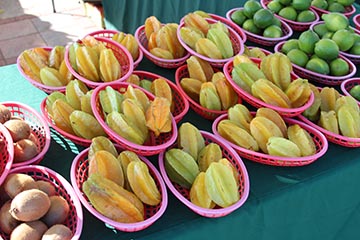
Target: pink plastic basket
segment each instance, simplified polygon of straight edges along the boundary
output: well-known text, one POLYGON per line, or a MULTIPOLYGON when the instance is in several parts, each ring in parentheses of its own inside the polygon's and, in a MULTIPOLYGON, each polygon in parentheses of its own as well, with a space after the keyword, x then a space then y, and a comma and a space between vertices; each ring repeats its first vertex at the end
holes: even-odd
MULTIPOLYGON (((344 15, 348 18, 349 18, 356 12, 356 8, 352 5, 350 6, 345 7, 345 12, 342 14, 344 15)), ((324 14, 331 13, 327 10, 321 9, 317 7, 313 6, 309 7, 313 9, 318 13, 319 17, 321 17, 323 13, 324 14)))
POLYGON ((213 19, 221 22, 234 29, 235 32, 239 35, 242 40, 243 43, 245 43, 247 39, 247 37, 245 33, 241 27, 236 24, 232 21, 231 21, 226 18, 215 14, 209 13, 207 14, 213 19))
MULTIPOLYGON (((22 166, 14 168, 8 174, 15 173, 19 173, 26 174, 30 176, 36 180, 43 180, 51 183, 55 187, 57 194, 61 196, 66 200, 70 207, 70 210, 67 218, 64 223, 71 230, 73 235, 71 239, 76 240, 80 239, 81 234, 83 225, 83 213, 81 204, 69 182, 62 176, 58 173, 46 167, 37 165, 31 165, 27 166, 22 166)), ((6 234, 0 229, 0 234, 5 240, 9 240, 10 236, 6 234)))
MULTIPOLYGON (((315 123, 311 121, 304 116, 303 115, 299 115, 298 118, 300 120, 312 127, 318 130, 324 134, 328 141, 338 145, 351 148, 356 147, 360 147, 360 138, 352 138, 340 135, 341 134, 336 134, 321 127, 315 123)), ((320 87, 318 87, 319 91, 321 92, 322 88, 320 87)))
POLYGON ((14 154, 14 150, 13 141, 11 136, 7 129, 0 123, 0 186, 1 186, 8 174, 12 166, 14 154))
MULTIPOLYGON (((316 152, 314 155, 294 158, 283 157, 277 156, 273 156, 262 152, 258 152, 246 149, 239 146, 225 139, 221 136, 217 130, 217 127, 220 121, 229 117, 225 114, 220 116, 213 122, 212 129, 215 135, 219 137, 228 143, 241 157, 263 164, 276 166, 293 167, 308 165, 318 159, 325 154, 328 148, 328 142, 326 138, 322 132, 302 122, 292 118, 285 117, 283 118, 287 126, 298 124, 310 134, 316 146, 316 152)), ((255 116, 256 112, 252 112, 252 115, 255 116)))
POLYGON ((142 25, 137 28, 135 32, 135 37, 139 43, 139 47, 142 51, 146 58, 147 58, 156 65, 163 68, 169 68, 171 69, 176 68, 182 65, 186 62, 186 59, 190 57, 190 53, 188 51, 182 58, 174 59, 166 59, 160 58, 150 53, 148 49, 148 41, 145 34, 145 25, 142 25))
MULTIPOLYGON (((340 87, 343 94, 347 96, 351 96, 350 91, 352 88, 353 87, 357 85, 360 85, 360 78, 351 78, 346 80, 345 80, 341 83, 340 87)), ((355 99, 357 102, 360 107, 360 101, 355 99)))
MULTIPOLYGON (((104 29, 105 30, 100 30, 92 32, 88 34, 87 35, 95 37, 101 37, 105 38, 112 39, 112 37, 116 34, 120 32, 116 30, 104 29)), ((139 47, 139 54, 137 59, 133 59, 134 63, 133 62, 133 67, 134 69, 139 65, 143 58, 143 53, 139 47)))
MULTIPOLYGON (((210 133, 204 131, 200 131, 204 139, 206 144, 213 142, 218 144, 222 150, 223 157, 228 159, 236 169, 239 174, 238 177, 240 200, 234 204, 228 207, 224 208, 216 207, 213 209, 209 209, 200 207, 192 203, 190 200, 189 194, 190 190, 181 186, 178 184, 171 181, 166 172, 164 164, 165 151, 160 153, 158 158, 160 171, 167 186, 174 195, 185 205, 190 209, 196 213, 202 216, 212 218, 216 218, 225 216, 229 214, 242 206, 248 198, 250 187, 249 177, 245 166, 238 154, 225 142, 216 136, 210 133)), ((169 149, 176 147, 176 145, 172 145, 169 149)))
POLYGON ((360 13, 355 15, 354 14, 353 20, 355 27, 357 30, 360 30, 360 13))
POLYGON ((91 140, 79 137, 75 135, 69 133, 63 130, 57 126, 56 125, 50 114, 48 112, 46 106, 46 100, 48 98, 46 98, 44 99, 43 99, 40 105, 40 107, 41 113, 44 118, 48 124, 49 125, 59 133, 66 138, 72 141, 73 143, 86 147, 90 146, 91 142, 91 140))
MULTIPOLYGON (((95 39, 101 42, 108 48, 112 50, 119 63, 121 67, 121 77, 118 79, 111 82, 119 82, 123 81, 128 78, 131 74, 133 70, 134 66, 134 62, 128 50, 123 46, 119 43, 110 39, 102 37, 95 37, 95 39)), ((64 58, 66 65, 71 73, 75 76, 74 77, 83 82, 90 88, 94 88, 107 83, 100 81, 98 82, 92 81, 83 77, 72 68, 69 58, 69 44, 66 48, 64 58)), ((81 39, 77 41, 81 44, 81 39)))
MULTIPOLYGON (((300 114, 313 104, 314 98, 313 94, 311 94, 309 99, 307 103, 300 107, 296 108, 285 108, 274 106, 270 104, 268 104, 257 98, 252 95, 244 90, 239 86, 236 83, 232 78, 233 62, 231 61, 224 65, 224 73, 227 79, 232 86, 239 95, 242 98, 251 105, 257 108, 264 107, 270 108, 276 111, 281 115, 287 117, 292 117, 296 116, 300 114)), ((291 73, 291 77, 293 81, 294 80, 298 78, 297 74, 291 73)), ((254 58, 252 59, 255 63, 260 64, 261 60, 259 59, 254 58)))
POLYGON ((25 104, 17 102, 2 102, 2 104, 8 108, 12 114, 12 116, 16 116, 21 118, 25 120, 29 124, 31 128, 31 132, 33 133, 36 138, 36 142, 39 154, 33 158, 27 161, 17 163, 13 162, 12 166, 13 168, 26 165, 35 164, 39 164, 44 157, 48 150, 50 146, 51 139, 49 126, 45 120, 36 110, 25 104))
MULTIPOLYGON (((37 81, 33 79, 24 72, 20 64, 20 60, 21 54, 17 57, 17 68, 21 75, 27 80, 34 86, 43 91, 47 93, 51 93, 55 91, 60 91, 65 90, 66 86, 56 87, 49 86, 37 81)), ((43 49, 49 52, 52 50, 52 47, 43 47, 43 49)))
MULTIPOLYGON (((343 80, 350 78, 355 74, 356 74, 356 66, 347 58, 341 54, 338 56, 348 63, 349 67, 349 73, 343 76, 333 76, 322 74, 317 73, 304 68, 299 66, 295 64, 293 64, 292 63, 294 72, 299 76, 303 78, 305 78, 311 81, 317 82, 322 84, 331 86, 340 85, 343 80)), ((281 52, 281 49, 285 41, 279 43, 274 47, 274 51, 277 52, 281 52)))
POLYGON ((174 109, 172 113, 176 123, 180 122, 188 111, 189 109, 189 103, 187 99, 178 88, 178 86, 168 79, 157 74, 145 71, 138 70, 134 70, 133 74, 139 76, 140 80, 145 79, 152 81, 158 78, 162 78, 166 80, 172 90, 173 95, 174 109))
MULTIPOLYGON (((232 43, 233 51, 234 49, 234 54, 232 57, 224 59, 216 59, 210 58, 198 53, 183 41, 181 37, 180 30, 181 28, 185 26, 184 20, 182 18, 179 25, 177 29, 177 35, 179 40, 181 44, 190 54, 198 57, 208 62, 214 67, 220 68, 224 66, 225 63, 233 59, 235 55, 240 54, 242 54, 244 50, 244 43, 242 40, 241 35, 238 34, 233 28, 229 26, 224 23, 224 25, 228 28, 229 32, 229 37, 232 43)), ((207 22, 210 24, 218 22, 218 20, 207 18, 207 22)))
MULTIPOLYGON (((182 88, 180 83, 182 78, 189 77, 189 74, 188 69, 186 64, 177 69, 175 73, 175 78, 176 84, 179 90, 189 103, 191 109, 195 111, 196 113, 204 118, 209 120, 213 120, 220 115, 225 113, 228 111, 226 110, 213 110, 202 107, 199 103, 192 99, 182 88)), ((239 95, 238 98, 238 103, 241 103, 241 99, 239 95)), ((214 71, 220 71, 215 69, 214 69, 214 71)))
MULTIPOLYGON (((285 40, 291 37, 293 33, 293 31, 291 27, 284 21, 280 19, 282 31, 283 31, 283 36, 279 38, 271 38, 260 36, 262 35, 255 34, 243 29, 243 30, 247 36, 247 39, 255 43, 265 46, 273 46, 277 44, 277 43, 285 40)), ((226 18, 233 22, 231 18, 231 16, 235 11, 243 9, 244 8, 234 8, 229 10, 226 14, 226 18)))
MULTIPOLYGON (((315 20, 310 22, 303 22, 293 21, 282 17, 277 14, 274 14, 276 17, 286 22, 294 31, 298 31, 300 32, 309 29, 310 25, 319 21, 320 18, 318 14, 314 9, 310 8, 308 9, 313 12, 315 16, 315 20)), ((260 2, 263 8, 267 9, 267 5, 273 0, 261 0, 260 2)))
MULTIPOLYGON (((130 83, 123 82, 100 86, 95 89, 92 95, 91 100, 91 106, 95 117, 108 135, 110 139, 111 139, 122 147, 143 156, 149 156, 158 154, 175 141, 178 133, 176 123, 174 118, 172 118, 172 128, 171 132, 161 134, 157 137, 152 133, 150 133, 149 140, 142 145, 136 144, 124 138, 111 129, 105 122, 104 116, 100 102, 99 97, 99 93, 107 87, 105 86, 110 86, 121 93, 125 92, 130 83)), ((130 84, 135 88, 141 89, 148 97, 150 100, 154 100, 154 95, 140 87, 136 85, 130 84)))
MULTIPOLYGON (((148 227, 158 220, 162 216, 165 211, 167 207, 168 201, 168 197, 165 184, 162 179, 160 174, 151 162, 145 157, 139 156, 142 161, 148 165, 149 171, 153 178, 161 194, 162 198, 161 203, 156 206, 152 206, 144 204, 145 210, 145 220, 141 222, 133 223, 124 223, 118 222, 104 216, 100 213, 93 207, 88 199, 82 190, 82 185, 88 177, 88 167, 89 169, 88 155, 89 147, 78 154, 75 158, 72 163, 70 172, 71 182, 74 188, 76 194, 85 208, 94 216, 101 221, 114 228, 121 231, 128 232, 134 232, 142 230, 148 227)), ((119 151, 121 149, 117 146, 119 151)))
POLYGON ((299 115, 298 118, 305 123, 323 133, 329 142, 331 142, 338 145, 351 148, 355 148, 360 147, 360 138, 351 138, 347 137, 337 134, 331 132, 321 127, 308 119, 302 115, 299 115))
MULTIPOLYGON (((340 50, 340 54, 345 57, 353 63, 356 64, 360 63, 360 55, 350 54, 349 52, 341 51, 340 50)), ((320 22, 313 23, 310 27, 310 29, 314 30, 314 27, 319 24, 323 24, 325 22, 323 21, 318 21, 320 22)), ((357 34, 360 35, 360 30, 359 30, 355 28, 349 27, 352 30, 357 34)))

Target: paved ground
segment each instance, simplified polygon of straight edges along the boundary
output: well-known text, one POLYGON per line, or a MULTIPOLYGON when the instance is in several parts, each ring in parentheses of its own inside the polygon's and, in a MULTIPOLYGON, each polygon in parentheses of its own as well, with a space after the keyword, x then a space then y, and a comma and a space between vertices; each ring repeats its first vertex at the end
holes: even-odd
POLYGON ((0 0, 0 66, 15 63, 17 57, 22 51, 33 47, 44 46, 66 45, 80 38, 86 34, 93 31, 102 29, 101 23, 97 17, 99 13, 95 8, 85 4, 81 1, 77 0, 54 0, 56 12, 54 14, 51 0, 0 0))

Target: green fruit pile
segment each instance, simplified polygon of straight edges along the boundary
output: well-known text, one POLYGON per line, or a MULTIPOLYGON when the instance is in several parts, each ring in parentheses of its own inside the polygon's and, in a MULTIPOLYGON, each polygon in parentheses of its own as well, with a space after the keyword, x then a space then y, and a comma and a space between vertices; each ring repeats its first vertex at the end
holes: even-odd
MULTIPOLYGON (((281 47, 280 51, 287 55, 292 63, 309 70, 317 73, 334 76, 343 76, 349 73, 349 64, 343 59, 339 57, 340 49, 336 41, 330 38, 321 36, 314 29, 310 29, 301 33, 298 39, 292 39, 285 42, 281 47)), ((336 23, 336 26, 342 25, 340 21, 336 23)))
POLYGON ((334 12, 345 13, 346 11, 346 7, 351 6, 354 2, 354 0, 312 0, 311 5, 320 9, 322 9, 330 12, 334 12))
POLYGON ((360 35, 355 32, 349 25, 349 19, 342 14, 338 13, 329 13, 322 15, 323 22, 319 22, 313 26, 313 30, 318 34, 320 38, 328 38, 333 40, 338 46, 340 51, 355 55, 360 55, 360 35))
POLYGON ((278 38, 284 36, 281 27, 281 23, 279 19, 274 16, 273 12, 268 9, 264 9, 258 1, 254 0, 249 0, 244 4, 243 8, 235 11, 231 14, 231 18, 233 22, 234 22, 245 30, 255 34, 270 38, 278 38))
POLYGON ((313 11, 310 10, 311 4, 311 0, 272 0, 267 4, 267 8, 271 10, 273 12, 285 19, 292 21, 299 22, 311 22, 316 20, 316 16, 313 11))

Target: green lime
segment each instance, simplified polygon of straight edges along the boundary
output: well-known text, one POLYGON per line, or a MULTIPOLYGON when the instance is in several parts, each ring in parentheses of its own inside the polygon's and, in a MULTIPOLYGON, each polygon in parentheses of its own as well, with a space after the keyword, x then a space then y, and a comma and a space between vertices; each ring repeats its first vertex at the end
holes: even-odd
POLYGON ((264 29, 271 25, 273 21, 274 16, 271 10, 262 8, 263 9, 259 9, 253 16, 253 20, 255 25, 259 28, 264 29))
POLYGON ((319 57, 325 60, 330 61, 338 57, 339 53, 339 48, 335 41, 334 41, 330 39, 320 39, 315 45, 314 49, 314 53, 319 57))
POLYGON ((273 19, 272 25, 276 25, 277 26, 282 27, 282 24, 279 18, 275 17, 273 19))
POLYGON ((342 76, 346 75, 349 71, 349 67, 348 63, 344 60, 340 58, 335 58, 337 59, 332 60, 329 65, 330 67, 330 74, 334 76, 342 76))
POLYGON ((292 0, 279 0, 279 1, 281 4, 286 6, 291 4, 292 0))
POLYGON ((333 13, 322 14, 321 18, 323 19, 328 30, 332 32, 336 32, 337 30, 344 29, 348 28, 349 24, 349 19, 345 16, 343 14, 339 13, 331 12, 333 13))
POLYGON ((315 20, 316 18, 314 12, 310 10, 304 10, 298 13, 296 21, 299 22, 311 22, 315 20))
POLYGON ((356 42, 353 46, 349 51, 350 54, 359 55, 360 55, 360 42, 356 42))
POLYGON ((324 0, 313 0, 311 3, 312 6, 322 9, 326 10, 328 7, 328 1, 324 0))
POLYGON ((330 69, 328 63, 324 60, 320 58, 313 58, 309 60, 306 65, 305 68, 311 71, 316 72, 322 74, 328 75, 330 73, 330 69))
POLYGON ((278 13, 283 7, 283 6, 279 1, 275 1, 273 0, 269 2, 267 6, 268 9, 275 13, 278 13))
POLYGON ((308 10, 311 5, 311 0, 292 0, 291 6, 296 10, 300 11, 307 10, 308 10))
POLYGON ((349 6, 353 4, 354 2, 354 0, 337 0, 337 2, 346 7, 347 6, 349 6))
POLYGON ((329 32, 325 33, 322 37, 322 39, 331 39, 334 33, 332 32, 329 32))
POLYGON ((291 62, 299 66, 304 67, 305 67, 307 62, 308 62, 309 58, 308 58, 307 54, 302 51, 298 49, 291 49, 287 54, 287 55, 291 62))
POLYGON ((244 15, 244 10, 242 9, 238 10, 237 10, 232 13, 231 16, 232 21, 233 21, 240 26, 244 23, 243 22, 248 18, 244 15))
POLYGON ((329 4, 329 5, 327 10, 331 12, 333 12, 344 13, 345 11, 345 7, 339 3, 337 2, 336 2, 329 4))
POLYGON ((264 37, 273 38, 278 38, 283 36, 282 29, 279 27, 275 25, 270 25, 270 26, 264 29, 263 34, 264 37))
POLYGON ((247 1, 246 1, 243 7, 244 12, 243 12, 246 17, 249 18, 253 18, 254 13, 263 7, 261 5, 258 1, 254 0, 249 0, 247 1))
POLYGON ((345 29, 341 29, 341 30, 336 31, 333 35, 331 39, 336 42, 339 47, 339 50, 342 51, 346 51, 350 49, 353 45, 354 44, 354 40, 353 33, 345 29))
POLYGON ((320 39, 319 37, 313 30, 309 29, 301 33, 298 39, 299 48, 307 54, 313 54, 315 45, 315 43, 319 41, 320 39))
POLYGON ((253 19, 249 19, 245 20, 242 26, 243 29, 250 32, 255 34, 259 34, 261 33, 261 29, 257 27, 254 23, 253 19))
POLYGON ((354 86, 350 89, 350 91, 349 92, 352 97, 353 97, 358 101, 360 101, 360 86, 359 84, 354 86))
POLYGON ((297 17, 297 13, 295 9, 293 7, 289 6, 283 8, 279 11, 278 15, 286 19, 290 20, 295 21, 297 17))
POLYGON ((298 42, 298 40, 296 39, 289 39, 291 40, 287 40, 282 46, 281 51, 285 54, 287 54, 290 50, 295 49, 299 49, 298 42))
POLYGON ((313 28, 313 29, 319 36, 321 39, 328 31, 328 30, 325 24, 326 23, 318 23, 320 24, 316 24, 313 28))
POLYGON ((360 42, 360 35, 355 33, 353 35, 354 40, 354 44, 360 42))
POLYGON ((314 54, 310 56, 310 59, 319 58, 316 54, 314 54))

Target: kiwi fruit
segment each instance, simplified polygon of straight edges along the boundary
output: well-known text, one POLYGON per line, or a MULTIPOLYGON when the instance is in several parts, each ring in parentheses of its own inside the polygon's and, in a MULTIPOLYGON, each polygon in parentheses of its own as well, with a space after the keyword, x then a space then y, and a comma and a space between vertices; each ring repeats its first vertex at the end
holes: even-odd
POLYGON ((14 163, 24 162, 29 160, 35 157, 39 152, 37 146, 34 142, 29 139, 22 139, 14 143, 14 163))
POLYGON ((71 239, 73 234, 71 230, 66 226, 62 224, 56 224, 51 227, 43 234, 42 239, 43 240, 69 240, 71 239))
POLYGON ((11 116, 12 115, 10 111, 5 105, 1 104, 0 105, 0 123, 3 124, 7 121, 10 120, 11 116))
POLYGON ((5 128, 6 127, 10 134, 13 140, 13 142, 16 142, 22 139, 27 138, 28 138, 31 132, 31 128, 29 124, 24 120, 16 119, 10 119, 4 123, 5 128))
POLYGON ((12 217, 9 211, 11 204, 11 199, 4 204, 2 206, 0 210, 0 228, 4 233, 9 234, 20 224, 20 222, 12 217))
POLYGON ((12 231, 10 236, 10 240, 41 240, 41 239, 43 235, 48 229, 48 227, 42 222, 38 220, 37 221, 25 222, 24 222, 20 224, 12 231))
POLYGON ((49 210, 47 212, 41 219, 48 227, 51 227, 52 225, 64 223, 66 219, 70 210, 69 204, 68 203, 65 198, 59 195, 54 195, 56 196, 50 196, 50 202, 51 202, 49 210))
POLYGON ((10 198, 14 198, 16 195, 25 190, 33 189, 37 189, 38 187, 34 179, 30 176, 26 174, 20 173, 10 173, 6 178, 3 184, 3 188, 10 198))
POLYGON ((50 199, 47 194, 42 191, 38 189, 32 189, 26 190, 21 192, 14 197, 11 202, 11 206, 9 211, 14 218, 20 221, 34 221, 39 219, 45 215, 49 209, 51 204, 50 199))
POLYGON ((56 194, 56 190, 54 185, 48 181, 42 180, 37 180, 36 182, 39 190, 40 190, 44 192, 49 196, 52 196, 56 194))

